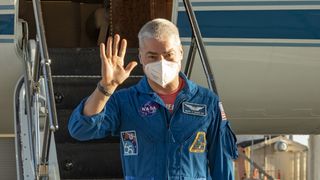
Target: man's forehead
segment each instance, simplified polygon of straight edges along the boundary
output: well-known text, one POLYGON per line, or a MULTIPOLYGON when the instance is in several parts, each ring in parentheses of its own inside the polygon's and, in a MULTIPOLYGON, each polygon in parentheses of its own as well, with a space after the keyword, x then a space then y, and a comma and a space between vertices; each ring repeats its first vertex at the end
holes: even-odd
POLYGON ((167 53, 171 51, 175 51, 179 46, 180 45, 175 38, 166 38, 159 40, 160 39, 150 38, 146 38, 143 40, 143 44, 142 47, 139 48, 147 53, 167 53))
POLYGON ((173 52, 175 52, 175 49, 173 48, 170 49, 162 52, 156 52, 151 50, 144 52, 147 54, 157 54, 162 53, 160 54, 165 54, 173 52))

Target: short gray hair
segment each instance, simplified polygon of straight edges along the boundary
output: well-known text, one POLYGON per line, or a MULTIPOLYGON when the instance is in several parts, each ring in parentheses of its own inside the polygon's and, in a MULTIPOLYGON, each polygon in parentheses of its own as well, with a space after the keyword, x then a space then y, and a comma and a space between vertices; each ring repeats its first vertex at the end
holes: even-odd
POLYGON ((176 41, 179 46, 181 43, 180 39, 179 34, 178 28, 170 21, 165 19, 159 18, 155 19, 154 19, 146 23, 140 30, 138 34, 139 42, 139 46, 142 47, 142 43, 145 37, 146 38, 153 38, 159 40, 164 40, 162 39, 172 36, 170 37, 176 38, 176 41))

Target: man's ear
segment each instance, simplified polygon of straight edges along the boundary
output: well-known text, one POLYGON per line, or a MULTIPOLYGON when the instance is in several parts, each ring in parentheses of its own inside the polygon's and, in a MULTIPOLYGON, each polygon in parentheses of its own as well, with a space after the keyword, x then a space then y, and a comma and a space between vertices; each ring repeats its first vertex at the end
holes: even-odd
POLYGON ((183 58, 183 48, 181 44, 180 43, 179 50, 181 54, 181 61, 183 58))
POLYGON ((141 55, 140 50, 138 55, 139 63, 143 65, 141 58, 141 55))

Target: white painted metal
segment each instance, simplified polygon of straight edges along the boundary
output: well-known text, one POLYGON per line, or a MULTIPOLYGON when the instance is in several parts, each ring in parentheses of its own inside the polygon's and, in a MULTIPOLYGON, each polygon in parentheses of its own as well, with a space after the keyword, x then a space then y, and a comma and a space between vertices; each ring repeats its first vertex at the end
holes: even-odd
MULTIPOLYGON (((14 35, 0 35, 0 39, 5 39, 13 42, 0 43, 0 71, 1 73, 0 80, 0 137, 1 135, 0 142, 11 141, 1 145, 1 151, 0 156, 1 162, 0 173, 2 179, 17 179, 16 173, 16 169, 18 169, 13 166, 17 166, 15 159, 16 159, 15 149, 14 122, 14 96, 16 83, 17 83, 23 73, 21 53, 19 47, 19 42, 17 41, 21 36, 21 26, 18 21, 18 17, 16 15, 14 19, 15 23, 14 30, 14 35), (10 162, 5 160, 10 159, 10 162)), ((17 0, 1 0, 0 5, 5 5, 10 6, 14 5, 14 9, 4 9, 0 10, 0 14, 18 14, 18 7, 17 0)))
MULTIPOLYGON (((15 18, 15 35, 0 35, 0 39, 9 39, 14 41, 11 43, 0 43, 0 70, 1 74, 0 79, 0 98, 1 96, 0 105, 0 123, 1 121, 0 130, 0 134, 10 134, 14 133, 13 127, 14 111, 14 103, 13 99, 14 95, 14 89, 17 82, 22 75, 23 71, 22 66, 23 68, 21 53, 18 40, 21 35, 21 25, 18 21, 17 15, 15 18)), ((0 5, 15 5, 16 9, 6 10, 1 10, 0 14, 18 14, 17 9, 18 7, 14 0, 1 0, 0 5)))
MULTIPOLYGON (((34 180, 37 176, 37 171, 33 164, 39 163, 39 159, 41 150, 41 146, 43 139, 43 129, 44 131, 43 125, 46 117, 43 110, 43 106, 45 105, 41 99, 34 104, 33 111, 33 121, 37 123, 32 124, 36 127, 34 134, 31 134, 26 113, 25 112, 25 90, 23 85, 20 91, 19 100, 19 125, 21 130, 21 134, 17 134, 17 138, 21 141, 16 142, 21 144, 22 148, 20 152, 16 152, 18 156, 21 153, 22 161, 22 172, 17 172, 18 177, 22 176, 24 180, 34 180), (35 143, 35 149, 36 153, 31 152, 31 144, 29 135, 34 137, 35 143)), ((52 138, 50 146, 49 155, 49 179, 59 180, 60 179, 56 148, 54 139, 54 135, 50 138, 52 138)), ((40 94, 40 95, 35 96, 36 98, 44 96, 40 94)), ((41 86, 43 89, 43 80, 41 80, 41 86)), ((16 163, 19 164, 19 162, 16 163)))
MULTIPOLYGON (((33 153, 31 149, 32 149, 32 144, 29 137, 30 135, 30 128, 28 125, 28 120, 27 116, 25 112, 25 94, 24 85, 23 85, 20 91, 19 96, 19 123, 21 131, 21 133, 17 135, 17 139, 20 139, 22 150, 21 148, 21 152, 17 152, 17 155, 21 153, 22 161, 23 172, 19 172, 24 174, 22 176, 24 180, 33 180, 36 176, 35 172, 34 159, 33 153)), ((17 175, 20 176, 20 174, 17 175)))

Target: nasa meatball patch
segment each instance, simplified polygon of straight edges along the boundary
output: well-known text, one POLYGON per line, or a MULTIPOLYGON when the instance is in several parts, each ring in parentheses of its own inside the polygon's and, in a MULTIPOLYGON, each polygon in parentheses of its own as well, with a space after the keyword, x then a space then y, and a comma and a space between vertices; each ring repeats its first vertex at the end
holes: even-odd
POLYGON ((149 101, 150 102, 147 102, 140 107, 139 112, 140 116, 145 117, 149 117, 155 114, 159 108, 159 105, 157 103, 149 101))
POLYGON ((138 143, 137 138, 136 131, 132 130, 133 131, 122 131, 121 134, 121 140, 122 140, 124 156, 127 156, 138 155, 138 143))

